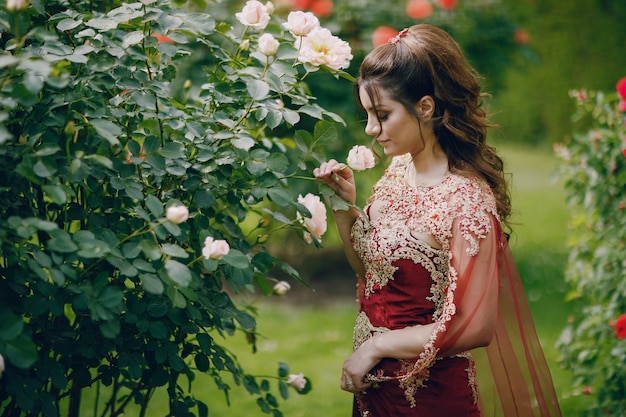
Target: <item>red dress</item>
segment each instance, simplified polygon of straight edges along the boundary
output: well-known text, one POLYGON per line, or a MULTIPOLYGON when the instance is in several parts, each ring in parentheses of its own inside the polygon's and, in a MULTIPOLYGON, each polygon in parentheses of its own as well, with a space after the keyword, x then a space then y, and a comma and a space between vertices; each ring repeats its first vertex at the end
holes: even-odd
POLYGON ((436 324, 421 356, 408 360, 388 358, 381 361, 366 377, 376 383, 364 393, 356 394, 353 415, 365 417, 400 417, 561 416, 550 376, 538 343, 519 281, 511 267, 507 242, 500 226, 494 197, 485 182, 454 173, 447 174, 440 183, 429 187, 411 187, 403 179, 411 155, 396 157, 376 186, 366 208, 367 215, 359 217, 352 228, 353 245, 365 265, 366 274, 359 282, 360 311, 355 324, 354 349, 377 333, 417 325, 436 324), (498 310, 496 337, 487 349, 485 373, 478 376, 473 354, 469 351, 447 356, 445 352, 459 342, 484 320, 498 310), (483 392, 489 400, 481 403, 483 392), (512 345, 520 340, 522 347, 512 345), (514 315, 515 321, 505 319, 514 315))

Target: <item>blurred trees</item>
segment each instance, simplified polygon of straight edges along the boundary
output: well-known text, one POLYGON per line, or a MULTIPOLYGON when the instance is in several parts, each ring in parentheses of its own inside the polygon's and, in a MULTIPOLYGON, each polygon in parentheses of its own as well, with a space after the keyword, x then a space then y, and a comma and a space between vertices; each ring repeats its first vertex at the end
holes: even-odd
POLYGON ((494 93, 493 108, 496 122, 502 127, 496 135, 504 140, 530 144, 559 142, 573 130, 571 117, 576 105, 569 99, 568 90, 584 88, 600 90, 611 90, 616 81, 626 70, 626 55, 623 48, 626 32, 624 24, 626 20, 626 2, 619 0, 580 0, 576 1, 546 0, 504 0, 516 22, 527 30, 534 55, 532 59, 518 62, 507 70, 503 89, 494 93))

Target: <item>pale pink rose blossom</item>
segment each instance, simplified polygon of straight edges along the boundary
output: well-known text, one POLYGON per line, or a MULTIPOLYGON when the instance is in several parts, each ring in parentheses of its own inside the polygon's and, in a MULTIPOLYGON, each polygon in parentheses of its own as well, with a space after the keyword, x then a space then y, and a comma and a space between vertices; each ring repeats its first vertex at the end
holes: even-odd
POLYGON ((368 148, 364 146, 360 145, 355 145, 349 152, 347 159, 348 166, 352 169, 356 171, 361 171, 375 167, 375 160, 373 152, 368 148))
POLYGON ((259 37, 258 42, 258 50, 263 54, 269 57, 274 55, 277 53, 279 45, 279 41, 274 38, 275 37, 267 32, 259 37))
POLYGON ((275 9, 275 8, 274 4, 270 1, 268 1, 267 3, 266 1, 265 7, 266 11, 271 15, 274 13, 275 9))
POLYGON ((306 384, 306 380, 302 372, 298 374, 293 374, 289 375, 287 380, 286 383, 291 386, 297 389, 297 390, 301 390, 305 388, 306 384))
POLYGON ((1 376, 5 369, 5 365, 4 358, 0 353, 0 374, 1 376))
MULTIPOLYGON (((322 235, 327 231, 327 225, 326 208, 319 196, 309 193, 303 197, 299 194, 298 202, 306 207, 311 214, 311 218, 304 218, 303 220, 306 228, 316 239, 320 240, 322 235)), ((312 242, 311 236, 305 232, 304 237, 308 244, 312 242)), ((298 212, 298 219, 303 217, 298 212)))
POLYGON ((275 294, 279 296, 284 296, 291 288, 290 284, 288 282, 284 281, 280 281, 274 285, 273 290, 274 294, 275 294))
POLYGON ((329 67, 337 70, 345 68, 349 66, 350 61, 353 57, 351 53, 351 49, 348 43, 335 36, 326 28, 318 28, 313 30, 305 37, 298 38, 295 45, 299 52, 299 61, 305 63, 309 63, 315 66, 325 65, 329 67))
POLYGON ((623 112, 626 112, 626 100, 624 99, 623 99, 619 101, 619 110, 623 112))
POLYGON ((236 17, 243 25, 248 26, 256 30, 264 30, 270 20, 270 15, 266 7, 260 2, 256 0, 248 0, 240 13, 236 13, 236 17))
POLYGON ((6 10, 12 12, 19 11, 23 10, 27 8, 29 3, 28 0, 7 0, 6 3, 6 10))
POLYGON ((283 23, 283 26, 291 32, 295 36, 306 36, 312 31, 320 27, 319 19, 311 12, 297 11, 293 11, 289 13, 286 23, 283 23))
POLYGON ((189 217, 189 212, 187 207, 182 205, 174 205, 167 208, 166 213, 166 219, 172 223, 179 224, 185 222, 189 217))
POLYGON ((204 246, 202 252, 203 256, 207 259, 213 259, 218 260, 222 258, 227 255, 230 249, 229 244, 224 240, 216 240, 210 236, 205 239, 204 246))

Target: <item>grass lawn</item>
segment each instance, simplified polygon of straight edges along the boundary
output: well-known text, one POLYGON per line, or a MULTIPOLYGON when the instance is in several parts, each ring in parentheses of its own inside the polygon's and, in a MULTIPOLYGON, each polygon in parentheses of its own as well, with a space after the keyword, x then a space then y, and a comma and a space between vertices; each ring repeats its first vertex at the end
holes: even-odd
MULTIPOLYGON (((502 152, 509 170, 513 173, 513 202, 516 212, 513 226, 515 230, 511 243, 527 291, 538 332, 546 354, 565 416, 575 416, 582 408, 586 397, 574 395, 569 374, 557 365, 558 354, 554 345, 570 313, 562 298, 564 293, 563 272, 567 256, 564 246, 567 224, 562 187, 552 178, 557 162, 549 152, 516 148, 503 148, 502 152)), ((351 395, 340 390, 339 384, 341 365, 351 350, 351 335, 355 312, 355 302, 348 297, 344 300, 297 305, 289 301, 288 294, 285 299, 271 298, 260 304, 258 352, 253 355, 242 334, 226 342, 249 373, 261 375, 276 375, 277 361, 287 362, 291 373, 302 372, 313 381, 313 389, 308 395, 298 395, 295 390, 290 390, 290 398, 280 404, 285 417, 313 416, 345 417, 351 414, 351 395)), ((229 406, 211 378, 199 374, 194 382, 194 395, 209 404, 209 416, 260 416, 264 415, 255 403, 255 399, 233 383, 229 406)), ((165 415, 167 411, 167 396, 160 392, 154 398, 148 415, 165 415)), ((93 392, 87 392, 83 416, 93 416, 93 392)), ((133 415, 131 410, 125 415, 133 415)))

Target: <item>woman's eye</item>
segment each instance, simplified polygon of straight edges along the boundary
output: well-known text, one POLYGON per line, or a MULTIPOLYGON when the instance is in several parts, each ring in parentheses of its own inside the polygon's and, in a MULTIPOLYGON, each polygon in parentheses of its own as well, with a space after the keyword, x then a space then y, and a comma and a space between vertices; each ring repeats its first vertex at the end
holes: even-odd
POLYGON ((382 114, 377 116, 378 120, 383 121, 385 121, 388 117, 388 115, 386 114, 382 114))

